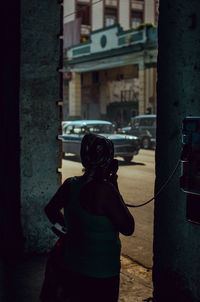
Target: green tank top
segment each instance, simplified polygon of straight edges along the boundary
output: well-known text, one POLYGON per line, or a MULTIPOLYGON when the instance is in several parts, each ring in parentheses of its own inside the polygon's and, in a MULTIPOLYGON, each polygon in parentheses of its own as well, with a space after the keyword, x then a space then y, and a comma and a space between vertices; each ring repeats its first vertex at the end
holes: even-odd
POLYGON ((79 199, 79 195, 81 187, 84 184, 80 178, 75 177, 71 179, 70 188, 70 197, 69 202, 64 209, 64 214, 66 222, 68 233, 66 244, 65 259, 65 268, 75 272, 94 277, 104 278, 114 276, 120 274, 120 261, 121 243, 119 237, 119 232, 117 232, 109 219, 105 216, 99 216, 91 214, 82 208, 79 199))

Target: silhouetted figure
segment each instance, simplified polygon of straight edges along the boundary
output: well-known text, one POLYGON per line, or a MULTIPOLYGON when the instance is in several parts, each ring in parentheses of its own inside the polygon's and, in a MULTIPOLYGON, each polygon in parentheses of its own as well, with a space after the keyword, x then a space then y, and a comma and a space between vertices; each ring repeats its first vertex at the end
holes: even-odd
POLYGON ((67 230, 63 266, 63 278, 65 301, 82 302, 114 302, 118 301, 120 274, 120 259, 121 245, 119 237, 119 232, 129 237, 134 231, 134 220, 131 214, 127 208, 118 190, 117 179, 118 161, 114 159, 114 150, 113 143, 102 136, 91 134, 87 134, 82 138, 81 151, 81 159, 84 170, 84 175, 67 178, 45 208, 46 215, 53 224, 58 223, 67 230), (63 207, 64 215, 60 212, 63 207))

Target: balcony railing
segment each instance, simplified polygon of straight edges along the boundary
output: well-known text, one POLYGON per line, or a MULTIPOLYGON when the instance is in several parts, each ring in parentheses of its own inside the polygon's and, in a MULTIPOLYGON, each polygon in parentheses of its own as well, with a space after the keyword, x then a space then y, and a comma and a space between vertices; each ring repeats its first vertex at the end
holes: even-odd
POLYGON ((89 36, 91 31, 91 25, 83 25, 82 23, 81 28, 81 36, 89 36))
POLYGON ((132 0, 131 3, 131 8, 134 10, 143 11, 144 9, 144 2, 135 0, 132 0))
POLYGON ((106 0, 105 3, 107 6, 116 7, 117 7, 117 0, 106 0))
POLYGON ((81 3, 81 2, 85 4, 86 3, 90 3, 90 0, 78 0, 77 2, 81 3))

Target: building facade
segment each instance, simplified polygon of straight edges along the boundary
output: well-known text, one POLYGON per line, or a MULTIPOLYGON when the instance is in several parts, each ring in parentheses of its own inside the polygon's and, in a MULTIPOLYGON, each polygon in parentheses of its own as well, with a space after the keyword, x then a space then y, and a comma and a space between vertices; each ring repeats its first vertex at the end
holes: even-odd
POLYGON ((157 45, 156 41, 157 37, 155 25, 157 24, 158 16, 158 3, 154 0, 135 1, 125 0, 90 0, 78 1, 64 0, 64 35, 63 102, 63 120, 82 118, 80 119, 97 119, 102 118, 112 120, 121 124, 127 124, 131 117, 137 114, 150 113, 155 113, 156 109, 156 82, 157 74, 156 70, 157 50, 157 45), (152 41, 151 37, 153 33, 154 37, 152 41))

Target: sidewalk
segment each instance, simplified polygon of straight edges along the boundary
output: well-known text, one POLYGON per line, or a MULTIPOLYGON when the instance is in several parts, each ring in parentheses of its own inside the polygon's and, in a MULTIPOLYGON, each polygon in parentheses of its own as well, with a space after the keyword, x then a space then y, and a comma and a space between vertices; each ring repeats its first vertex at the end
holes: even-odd
POLYGON ((133 261, 125 256, 121 256, 121 268, 120 285, 120 289, 119 302, 142 302, 147 299, 151 297, 152 297, 153 288, 152 279, 152 270, 147 269, 133 261))
MULTIPOLYGON (((36 255, 32 256, 26 257, 17 264, 15 276, 12 277, 14 281, 12 286, 11 282, 12 266, 10 271, 7 272, 9 276, 9 286, 13 290, 9 292, 4 297, 2 285, 3 283, 2 269, 2 265, 0 262, 0 302, 5 302, 9 301, 16 302, 39 302, 39 295, 44 275, 45 266, 46 260, 46 255, 36 255), (10 293, 12 294, 15 290, 17 297, 16 301, 12 300, 7 300, 10 293)), ((121 261, 122 266, 121 273, 120 291, 119 302, 142 302, 146 299, 152 296, 151 270, 142 267, 126 257, 122 256, 121 261)), ((4 280, 5 283, 5 277, 4 280)))

